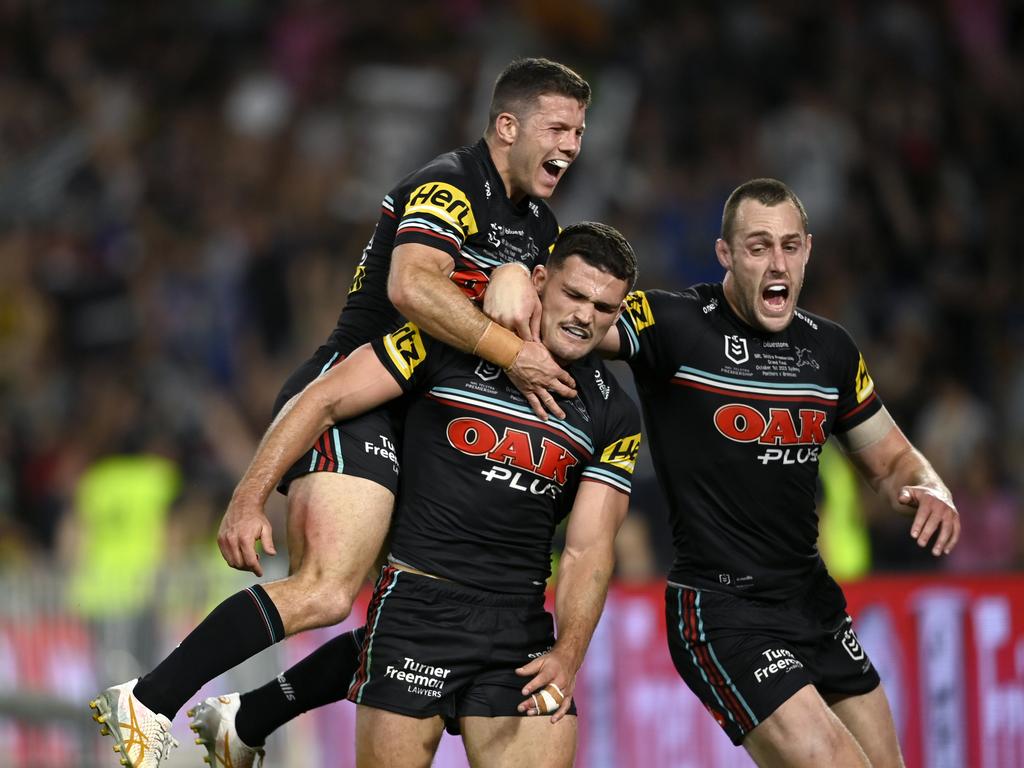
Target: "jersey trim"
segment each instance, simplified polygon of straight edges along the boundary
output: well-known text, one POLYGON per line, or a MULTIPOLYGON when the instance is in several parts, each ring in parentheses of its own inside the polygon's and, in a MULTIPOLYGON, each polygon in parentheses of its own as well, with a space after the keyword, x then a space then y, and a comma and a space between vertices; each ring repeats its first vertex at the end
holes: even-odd
POLYGON ((631 482, 624 478, 601 468, 592 466, 588 466, 581 472, 581 480, 585 479, 610 486, 628 495, 631 493, 631 482))
POLYGON ((768 400, 790 402, 815 402, 826 406, 835 404, 839 398, 839 389, 832 387, 824 387, 810 383, 783 383, 761 382, 753 384, 745 380, 717 375, 686 366, 681 366, 673 376, 673 384, 726 395, 736 395, 750 399, 768 400))

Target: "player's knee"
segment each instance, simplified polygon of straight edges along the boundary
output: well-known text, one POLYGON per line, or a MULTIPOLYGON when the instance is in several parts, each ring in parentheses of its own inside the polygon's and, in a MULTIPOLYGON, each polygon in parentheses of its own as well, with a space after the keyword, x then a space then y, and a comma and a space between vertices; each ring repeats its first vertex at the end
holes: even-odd
POLYGON ((821 722, 814 723, 816 727, 803 729, 802 736, 792 743, 798 746, 799 755, 795 764, 810 766, 835 765, 855 765, 859 763, 859 749, 852 737, 838 722, 831 722, 825 718, 821 722))
POLYGON ((323 592, 318 601, 320 607, 319 611, 325 626, 339 623, 348 617, 353 607, 353 600, 351 596, 341 592, 323 592))

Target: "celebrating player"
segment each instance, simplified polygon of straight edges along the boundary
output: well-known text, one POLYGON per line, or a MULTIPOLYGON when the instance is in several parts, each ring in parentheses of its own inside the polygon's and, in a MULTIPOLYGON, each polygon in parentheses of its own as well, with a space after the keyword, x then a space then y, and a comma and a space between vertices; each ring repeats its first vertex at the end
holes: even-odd
POLYGON ((737 745, 742 744, 760 766, 900 766, 902 759, 889 706, 876 672, 854 632, 842 592, 826 570, 817 549, 816 486, 819 452, 832 434, 861 473, 894 509, 914 515, 910 533, 937 556, 951 551, 961 528, 949 491, 928 462, 909 442, 884 408, 857 347, 840 325, 797 308, 812 242, 803 205, 789 187, 772 179, 756 179, 739 186, 726 201, 716 255, 726 274, 720 284, 701 284, 682 292, 638 291, 627 297, 627 311, 601 347, 628 359, 638 388, 657 476, 669 505, 676 554, 665 596, 670 653, 680 675, 737 745))
MULTIPOLYGON (((402 180, 383 200, 380 218, 356 271, 344 310, 331 337, 285 384, 274 407, 279 417, 303 388, 364 343, 400 326, 403 315, 438 339, 499 366, 522 393, 535 413, 565 416, 555 397, 575 397, 574 381, 534 337, 538 322, 536 293, 491 298, 490 315, 519 331, 520 337, 483 315, 469 298, 493 271, 530 269, 543 260, 559 231, 546 202, 580 149, 590 91, 587 82, 565 66, 542 58, 513 61, 496 80, 485 136, 474 145, 446 153, 402 180)), ((288 635, 343 620, 374 561, 389 525, 398 479, 400 442, 393 412, 385 408, 327 427, 314 446, 283 475, 280 489, 286 493, 290 574, 286 579, 251 587, 225 600, 156 668, 139 679, 110 688, 92 703, 131 768, 157 768, 172 743, 168 725, 182 705, 206 682, 288 635)), ((209 744, 211 761, 251 766, 265 733, 302 711, 342 696, 355 666, 356 638, 341 636, 277 679, 279 703, 254 703, 240 755, 229 755, 230 739, 209 744)), ((263 575, 255 542, 274 555, 272 528, 261 502, 237 490, 220 525, 219 545, 229 565, 263 575)), ((218 725, 234 736, 233 720, 240 704, 237 696, 220 706, 218 725)))

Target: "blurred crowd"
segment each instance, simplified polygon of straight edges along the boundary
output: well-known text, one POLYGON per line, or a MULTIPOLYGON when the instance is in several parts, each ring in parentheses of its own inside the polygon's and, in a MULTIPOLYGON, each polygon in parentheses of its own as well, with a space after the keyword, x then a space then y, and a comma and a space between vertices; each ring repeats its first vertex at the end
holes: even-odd
MULTIPOLYGON (((850 574, 895 569, 1013 569, 1024 563, 1024 262, 1015 250, 1016 218, 1024 206, 1024 3, 1018 0, 836 2, 746 0, 732 3, 440 0, 375 4, 309 0, 209 0, 204 3, 7 1, 0 12, 0 564, 28 562, 45 553, 64 563, 132 554, 148 564, 209 546, 227 499, 266 427, 278 385, 332 330, 383 195, 397 179, 438 153, 481 136, 493 77, 515 55, 545 55, 573 66, 595 86, 583 153, 552 200, 563 224, 583 218, 612 222, 630 238, 641 260, 641 287, 677 287, 721 277, 712 251, 724 198, 745 179, 769 174, 788 182, 807 204, 815 244, 801 304, 844 324, 858 340, 886 406, 950 484, 965 524, 960 548, 941 563, 917 551, 905 520, 880 507, 869 489, 844 479, 842 464, 823 474, 822 516, 862 545, 850 574)), ((623 579, 656 578, 666 567, 664 512, 647 462, 637 478, 631 521, 620 538, 623 579)))

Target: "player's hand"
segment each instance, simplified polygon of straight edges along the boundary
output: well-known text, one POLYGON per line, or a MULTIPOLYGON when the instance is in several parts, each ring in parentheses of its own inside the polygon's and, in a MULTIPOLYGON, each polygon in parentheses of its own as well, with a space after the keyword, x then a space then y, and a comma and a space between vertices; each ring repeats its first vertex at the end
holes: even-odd
POLYGON ((556 401, 556 396, 572 400, 576 395, 575 381, 562 367, 557 364, 543 345, 537 342, 526 342, 513 364, 506 372, 513 383, 521 392, 538 418, 546 420, 549 413, 559 418, 564 418, 565 414, 556 401))
POLYGON ((261 541, 263 550, 270 555, 276 555, 273 539, 272 527, 263 510, 262 503, 247 502, 233 497, 222 519, 218 534, 218 544, 223 557, 230 566, 237 569, 251 571, 258 577, 262 577, 263 572, 255 545, 257 541, 261 541))
POLYGON ((517 706, 519 712, 532 716, 551 714, 551 723, 556 723, 565 716, 571 704, 576 680, 576 675, 559 656, 556 649, 515 670, 518 675, 531 678, 522 689, 523 696, 529 697, 517 706), (548 708, 551 703, 558 703, 557 709, 548 708), (548 696, 542 696, 542 692, 546 692, 548 696))
POLYGON ((483 313, 497 323, 513 331, 525 341, 539 341, 541 312, 541 305, 537 290, 532 281, 528 271, 517 264, 505 264, 493 270, 483 301, 483 313))
POLYGON ((900 504, 916 509, 911 528, 911 534, 921 548, 927 546, 933 535, 937 534, 932 546, 932 554, 936 556, 950 553, 959 539, 961 526, 958 513, 951 499, 947 495, 927 486, 904 486, 899 492, 897 499, 900 504))

